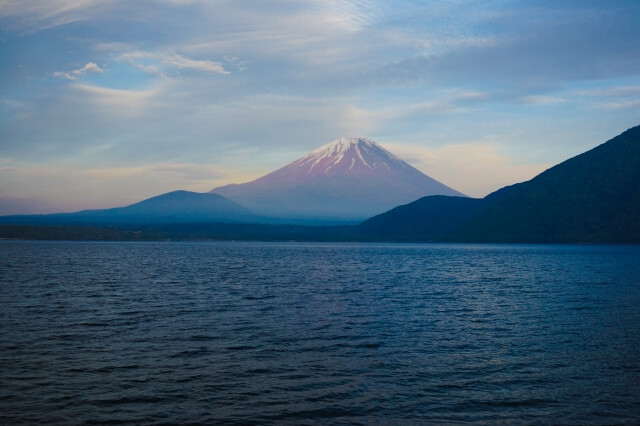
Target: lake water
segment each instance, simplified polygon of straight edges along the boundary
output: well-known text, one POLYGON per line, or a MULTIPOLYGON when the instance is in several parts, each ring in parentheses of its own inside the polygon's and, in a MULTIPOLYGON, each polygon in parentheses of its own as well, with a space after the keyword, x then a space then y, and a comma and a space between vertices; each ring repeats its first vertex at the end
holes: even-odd
POLYGON ((530 423, 603 424, 640 422, 640 247, 610 246, 331 244, 202 242, 196 243, 0 242, 0 422, 4 424, 41 422, 58 424, 105 423, 293 423, 423 424, 428 423, 530 423))

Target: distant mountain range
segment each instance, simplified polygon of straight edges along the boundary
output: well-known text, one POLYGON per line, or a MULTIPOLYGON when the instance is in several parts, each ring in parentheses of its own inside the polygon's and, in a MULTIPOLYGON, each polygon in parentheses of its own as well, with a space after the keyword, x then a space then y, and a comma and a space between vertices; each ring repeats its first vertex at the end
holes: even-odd
POLYGON ((312 215, 313 210, 295 203, 308 202, 324 214, 355 215, 389 202, 396 196, 405 197, 425 191, 441 191, 447 194, 423 197, 368 219, 358 225, 342 226, 314 226, 286 225, 287 221, 264 217, 236 202, 214 193, 171 192, 126 207, 61 214, 0 217, 0 238, 90 239, 228 239, 338 241, 417 241, 525 243, 640 243, 640 125, 591 150, 552 167, 529 181, 503 188, 481 199, 468 198, 424 175, 369 140, 344 138, 317 150, 284 168, 248 184, 217 188, 259 207, 269 200, 278 204, 270 211, 312 215), (341 199, 347 208, 340 210, 337 201, 341 199), (361 195, 352 192, 353 187, 363 191, 361 195), (94 227, 80 229, 77 225, 90 225, 94 227), (304 195, 303 188, 308 188, 310 194, 304 195), (384 200, 376 205, 376 197, 384 200), (261 199, 259 188, 265 193, 261 199))
POLYGON ((420 241, 513 242, 555 243, 570 242, 593 243, 607 242, 624 243, 640 242, 640 125, 593 149, 555 166, 526 182, 503 188, 482 199, 464 199, 452 197, 425 197, 406 205, 400 206, 363 222, 359 228, 362 236, 383 240, 420 241))
POLYGON ((257 180, 243 184, 234 184, 214 189, 209 193, 177 191, 160 195, 129 206, 109 209, 42 215, 21 215, 0 217, 0 223, 64 224, 108 224, 211 223, 215 222, 234 223, 299 223, 315 224, 357 223, 373 215, 426 195, 440 194, 462 196, 462 194, 429 177, 367 138, 341 138, 315 150, 296 161, 257 180))
POLYGON ((427 195, 443 195, 462 196, 464 195, 428 176, 397 157, 370 139, 343 137, 319 148, 280 169, 251 182, 240 184, 233 184, 215 188, 210 192, 222 195, 264 216, 304 219, 342 219, 361 220, 389 209, 427 195))

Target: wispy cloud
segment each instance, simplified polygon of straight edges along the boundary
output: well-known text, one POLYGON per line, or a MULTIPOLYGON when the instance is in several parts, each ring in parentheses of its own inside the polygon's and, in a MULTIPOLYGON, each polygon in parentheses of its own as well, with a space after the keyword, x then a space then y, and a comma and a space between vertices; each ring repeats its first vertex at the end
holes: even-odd
POLYGON ((519 97, 519 101, 525 104, 534 105, 545 105, 556 104, 566 102, 566 99, 554 96, 534 95, 525 96, 519 97))
POLYGON ((13 18, 12 24, 8 27, 22 31, 31 32, 38 31, 89 19, 98 15, 110 6, 122 0, 22 0, 18 1, 6 0, 0 1, 0 18, 13 18))
POLYGON ((0 2, 0 15, 13 15, 34 14, 41 15, 44 17, 58 15, 77 10, 86 9, 101 2, 97 0, 24 0, 18 1, 4 0, 0 2))
POLYGON ((131 90, 115 89, 92 85, 79 83, 73 85, 72 88, 85 96, 90 103, 100 107, 107 108, 110 117, 122 116, 131 119, 136 118, 148 109, 148 102, 161 91, 160 87, 156 87, 143 90, 131 90))
POLYGON ((102 73, 105 71, 97 65, 97 64, 93 62, 89 62, 84 66, 70 72, 54 72, 53 74, 55 77, 68 79, 71 80, 77 80, 78 77, 88 73, 102 73))
POLYGON ((633 12, 624 7, 607 7, 606 3, 590 2, 582 7, 577 4, 545 8, 525 5, 513 8, 510 13, 485 17, 474 22, 474 26, 488 32, 488 37, 481 37, 478 44, 464 42, 467 37, 463 32, 452 38, 459 41, 447 46, 440 43, 441 48, 418 52, 413 51, 401 58, 385 63, 374 74, 379 85, 386 81, 404 84, 460 84, 471 81, 477 84, 488 84, 520 89, 526 91, 533 87, 550 86, 571 81, 580 81, 636 75, 640 70, 640 59, 635 41, 640 35, 640 29, 637 24, 637 9, 633 12), (603 40, 618 40, 614 44, 603 40), (540 19, 530 19, 535 15, 540 19))
POLYGON ((218 74, 229 74, 229 72, 225 70, 221 63, 208 60, 196 60, 188 58, 178 54, 171 55, 161 55, 161 60, 165 63, 180 68, 191 69, 204 72, 218 74))
POLYGON ((613 87, 609 87, 584 90, 578 90, 575 95, 584 97, 587 101, 587 108, 592 109, 612 110, 610 111, 633 109, 640 107, 640 86, 617 86, 613 87))
POLYGON ((235 67, 240 71, 243 71, 247 69, 251 62, 249 61, 239 59, 241 58, 235 57, 226 56, 225 55, 224 60, 231 64, 235 67))
POLYGON ((384 13, 386 8, 383 2, 378 2, 367 0, 322 0, 315 2, 317 10, 323 14, 342 24, 355 30, 374 24, 384 13))
POLYGON ((608 97, 631 96, 640 95, 640 86, 624 86, 620 87, 600 88, 599 89, 581 90, 577 91, 577 94, 582 96, 599 97, 608 97))
POLYGON ((152 74, 160 75, 164 75, 160 67, 166 67, 178 69, 184 69, 213 74, 231 74, 226 70, 221 62, 209 60, 195 59, 189 58, 177 53, 157 53, 142 51, 130 51, 120 55, 120 60, 128 61, 139 69, 152 74), (152 62, 151 64, 141 62, 143 61, 152 62))
POLYGON ((616 110, 629 109, 640 108, 640 100, 625 100, 623 101, 618 101, 604 102, 597 105, 597 107, 604 109, 611 110, 616 110))

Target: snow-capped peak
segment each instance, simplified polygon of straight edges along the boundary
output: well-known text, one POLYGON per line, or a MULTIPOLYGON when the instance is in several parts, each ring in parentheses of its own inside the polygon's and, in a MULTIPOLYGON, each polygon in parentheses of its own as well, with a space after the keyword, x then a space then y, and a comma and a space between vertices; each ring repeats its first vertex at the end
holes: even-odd
POLYGON ((357 147, 361 145, 380 147, 377 143, 367 138, 355 137, 342 137, 312 151, 312 152, 307 155, 322 154, 327 156, 332 155, 339 155, 346 152, 353 146, 357 147))
POLYGON ((361 137, 342 137, 338 139, 320 147, 301 158, 288 166, 306 170, 308 175, 324 174, 328 175, 360 173, 377 170, 389 170, 394 164, 404 168, 405 163, 372 140, 361 137))

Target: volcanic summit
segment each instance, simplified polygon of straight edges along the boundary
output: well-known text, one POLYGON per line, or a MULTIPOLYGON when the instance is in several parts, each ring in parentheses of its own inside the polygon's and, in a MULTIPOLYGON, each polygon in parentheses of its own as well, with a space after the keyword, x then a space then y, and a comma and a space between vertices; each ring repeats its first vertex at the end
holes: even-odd
POLYGON ((370 139, 353 137, 342 137, 313 151, 288 165, 251 182, 221 186, 210 191, 224 196, 260 214, 285 218, 316 220, 334 220, 357 221, 385 211, 401 204, 405 204, 427 195, 464 195, 426 175, 370 139))

